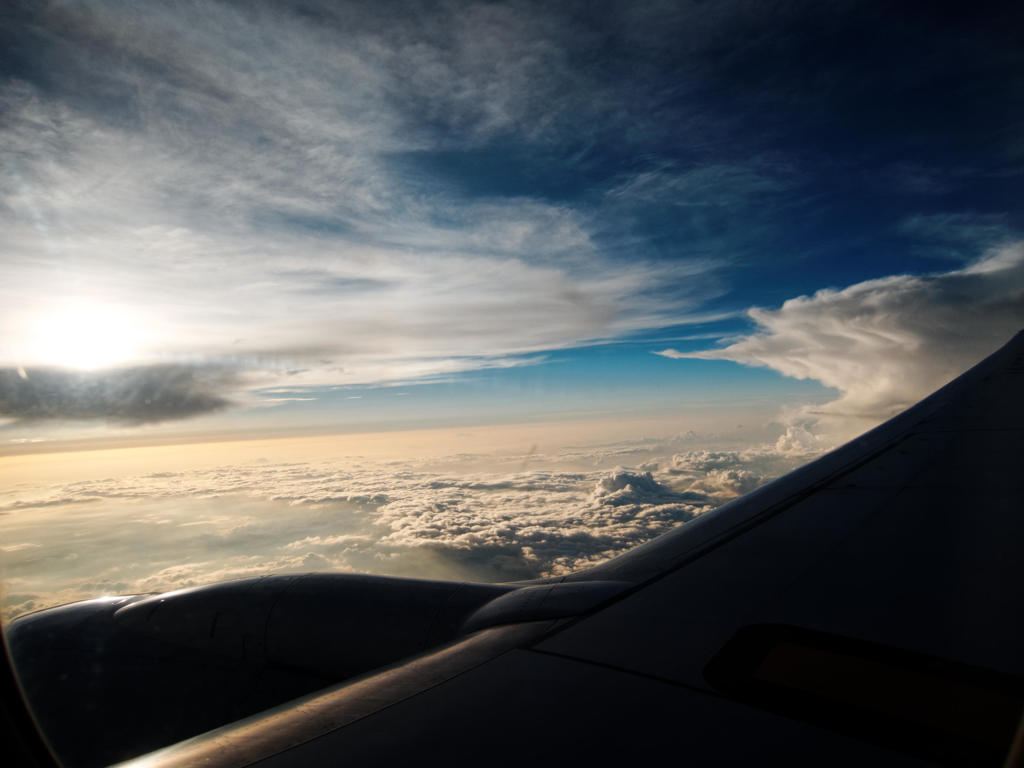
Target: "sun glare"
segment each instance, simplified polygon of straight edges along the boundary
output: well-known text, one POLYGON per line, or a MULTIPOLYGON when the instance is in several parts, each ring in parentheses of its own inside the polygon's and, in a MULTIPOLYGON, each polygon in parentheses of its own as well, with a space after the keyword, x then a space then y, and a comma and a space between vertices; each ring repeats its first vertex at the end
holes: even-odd
POLYGON ((21 365, 46 365, 89 370, 127 363, 138 357, 142 350, 143 334, 139 318, 129 311, 117 306, 95 301, 80 301, 57 306, 34 314, 25 321, 20 337, 16 342, 16 355, 21 365))

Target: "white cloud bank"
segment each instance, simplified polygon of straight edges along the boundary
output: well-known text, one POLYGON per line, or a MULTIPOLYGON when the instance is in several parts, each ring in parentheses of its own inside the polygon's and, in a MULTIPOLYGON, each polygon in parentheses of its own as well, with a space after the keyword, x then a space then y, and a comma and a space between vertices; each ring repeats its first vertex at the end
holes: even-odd
POLYGON ((489 581, 514 580, 566 573, 602 561, 654 537, 806 461, 810 456, 784 456, 769 448, 734 451, 679 450, 680 440, 644 441, 633 446, 633 458, 648 458, 641 467, 614 467, 628 454, 626 445, 507 457, 502 464, 510 470, 466 471, 480 456, 459 454, 450 458, 444 471, 418 460, 392 461, 351 460, 284 464, 260 463, 77 482, 7 493, 0 501, 0 533, 5 616, 92 596, 165 590, 266 573, 326 570, 489 581), (539 469, 522 470, 526 458, 539 469))
MULTIPOLYGON (((721 349, 684 353, 669 349, 657 353, 667 357, 733 360, 744 364, 770 367, 789 377, 817 380, 840 391, 839 399, 814 410, 821 415, 858 418, 879 421, 911 405, 992 352, 1024 326, 1024 241, 1016 241, 991 250, 985 257, 963 269, 925 276, 899 275, 857 283, 841 290, 828 289, 789 300, 777 309, 752 309, 749 313, 759 330, 721 349)), ((780 440, 779 448, 807 449, 816 437, 798 420, 780 440)))

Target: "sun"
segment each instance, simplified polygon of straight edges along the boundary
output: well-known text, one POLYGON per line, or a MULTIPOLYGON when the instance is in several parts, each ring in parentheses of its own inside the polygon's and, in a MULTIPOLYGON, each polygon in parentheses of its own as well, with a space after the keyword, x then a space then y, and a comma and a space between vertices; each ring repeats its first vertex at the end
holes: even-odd
POLYGON ((16 343, 17 355, 22 365, 44 365, 89 370, 124 364, 138 358, 142 350, 144 335, 141 320, 136 313, 123 307, 101 301, 80 300, 58 304, 35 312, 26 318, 16 343))

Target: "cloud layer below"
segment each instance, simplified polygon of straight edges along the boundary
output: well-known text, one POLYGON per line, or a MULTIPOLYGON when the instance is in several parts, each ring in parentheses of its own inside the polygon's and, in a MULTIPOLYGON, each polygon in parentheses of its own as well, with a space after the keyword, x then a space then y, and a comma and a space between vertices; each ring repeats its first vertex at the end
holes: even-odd
POLYGON ((10 616, 49 605, 106 594, 158 591, 265 573, 328 570, 489 581, 518 580, 565 573, 602 561, 662 533, 806 461, 812 455, 785 456, 768 447, 738 451, 679 450, 688 440, 567 450, 555 455, 507 456, 503 469, 485 472, 469 469, 480 456, 458 455, 441 462, 348 460, 323 462, 261 463, 73 482, 9 493, 0 508, 5 616, 10 616), (627 469, 612 464, 630 457, 646 461, 627 469), (527 460, 537 469, 522 469, 527 460))

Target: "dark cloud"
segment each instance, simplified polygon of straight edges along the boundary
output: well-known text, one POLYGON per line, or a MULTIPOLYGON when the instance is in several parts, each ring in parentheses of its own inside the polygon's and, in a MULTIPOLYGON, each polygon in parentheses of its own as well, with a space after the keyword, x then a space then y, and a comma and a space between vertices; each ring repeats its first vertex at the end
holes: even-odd
POLYGON ((0 415, 26 421, 58 419, 71 420, 105 420, 129 424, 141 424, 181 419, 223 409, 231 403, 224 394, 237 384, 237 375, 228 369, 169 364, 162 364, 93 371, 76 371, 52 368, 12 369, 0 370, 0 415))

